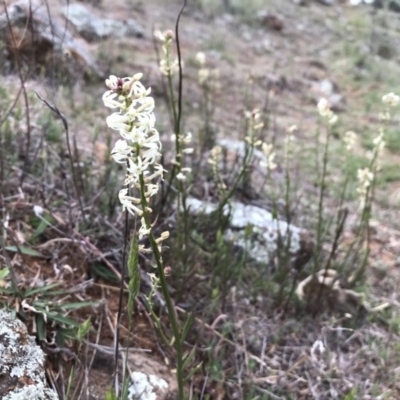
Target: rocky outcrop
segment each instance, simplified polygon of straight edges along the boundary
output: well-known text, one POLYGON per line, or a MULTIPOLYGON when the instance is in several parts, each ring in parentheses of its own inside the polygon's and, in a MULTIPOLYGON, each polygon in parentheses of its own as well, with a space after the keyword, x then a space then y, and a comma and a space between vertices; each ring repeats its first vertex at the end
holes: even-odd
POLYGON ((0 15, 0 39, 4 44, 4 58, 8 60, 11 67, 16 67, 20 59, 32 69, 40 73, 43 69, 48 73, 56 77, 64 75, 75 77, 80 74, 86 77, 103 77, 103 73, 84 46, 74 38, 67 28, 66 24, 56 19, 46 7, 45 1, 39 4, 29 0, 21 0, 10 4, 0 15))
POLYGON ((14 318, 6 311, 0 309, 0 398, 3 400, 24 400, 28 399, 43 400, 58 400, 58 395, 52 390, 47 387, 44 366, 45 356, 42 350, 37 346, 33 337, 29 336, 25 325, 19 320, 14 318))
POLYGON ((101 18, 97 17, 85 7, 80 4, 70 4, 62 9, 65 17, 72 25, 77 32, 85 39, 89 41, 93 41, 100 40, 112 37, 116 38, 129 37, 135 37, 142 38, 145 34, 143 27, 131 18, 124 21, 120 21, 108 18, 101 18))
MULTIPOLYGON (((280 250, 288 252, 294 267, 299 269, 312 258, 314 248, 314 244, 309 235, 306 231, 284 221, 276 218, 268 211, 260 207, 250 205, 246 205, 237 201, 231 201, 229 209, 229 229, 226 230, 224 238, 246 253, 253 260, 264 265, 270 264, 273 256, 280 250), (249 238, 248 227, 252 227, 252 232, 249 238)), ((187 206, 191 214, 196 215, 209 215, 217 209, 218 204, 206 202, 193 198, 187 198, 187 206)), ((228 207, 225 212, 228 213, 228 207)))

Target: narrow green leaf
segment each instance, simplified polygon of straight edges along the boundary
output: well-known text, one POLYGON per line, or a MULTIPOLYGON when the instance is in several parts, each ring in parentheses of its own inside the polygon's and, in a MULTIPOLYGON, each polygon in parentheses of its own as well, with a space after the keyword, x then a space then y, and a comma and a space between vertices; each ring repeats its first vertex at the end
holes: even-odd
POLYGON ((79 344, 80 343, 81 343, 83 339, 87 334, 89 331, 91 326, 91 322, 90 317, 86 320, 79 326, 77 336, 79 344))
POLYGON ((18 253, 20 252, 25 255, 35 256, 38 257, 42 257, 42 254, 37 251, 33 249, 22 246, 16 247, 18 246, 7 246, 6 245, 5 250, 18 253))
POLYGON ((223 242, 224 241, 222 232, 219 228, 216 235, 216 240, 218 245, 221 245, 223 242))
POLYGON ((193 347, 191 351, 185 356, 184 355, 184 360, 182 368, 182 370, 186 370, 186 369, 190 364, 193 360, 196 352, 196 347, 197 346, 193 347))
POLYGON ((37 226, 34 233, 32 235, 29 240, 30 243, 32 243, 44 232, 47 227, 51 225, 54 221, 52 217, 50 215, 46 215, 44 216, 39 218, 37 217, 33 217, 32 224, 32 226, 37 226))
POLYGON ((195 374, 200 368, 202 366, 202 362, 200 362, 197 366, 193 368, 185 378, 185 382, 188 382, 195 374))
POLYGON ((11 288, 1 288, 0 286, 0 294, 3 294, 12 295, 16 293, 15 289, 11 288))
POLYGON ((136 235, 133 235, 131 240, 128 261, 128 270, 130 279, 129 282, 129 289, 128 310, 130 316, 133 312, 133 307, 134 301, 138 294, 140 289, 140 275, 138 259, 138 246, 137 239, 136 235))
POLYGON ((90 266, 90 273, 92 276, 102 278, 108 281, 116 281, 118 280, 115 274, 108 268, 103 264, 99 263, 94 263, 94 264, 90 266))
POLYGON ((79 327, 80 325, 80 323, 70 318, 63 316, 59 314, 52 313, 45 310, 41 310, 42 313, 46 314, 46 315, 48 318, 60 323, 64 324, 68 326, 79 327))
POLYGON ((67 310, 71 310, 78 309, 84 307, 98 306, 99 304, 99 302, 94 302, 89 301, 85 302, 69 303, 68 303, 60 305, 60 309, 67 310))
POLYGON ((187 319, 183 328, 181 339, 181 343, 183 344, 186 339, 188 332, 193 322, 194 318, 194 317, 192 313, 190 313, 187 319))
POLYGON ((123 387, 121 395, 121 400, 128 400, 129 391, 130 383, 130 379, 125 377, 124 381, 123 382, 123 387))
POLYGON ((1 269, 0 272, 0 280, 1 280, 8 276, 10 272, 9 268, 3 268, 5 269, 1 269))
POLYGON ((118 400, 113 389, 112 388, 108 390, 106 394, 106 400, 118 400))
POLYGON ((45 340, 46 338, 46 329, 43 315, 41 314, 36 314, 37 335, 37 336, 39 340, 45 340))
POLYGON ((44 293, 49 291, 51 289, 59 286, 63 283, 61 282, 57 282, 44 286, 31 289, 25 291, 25 297, 28 297, 34 294, 42 292, 44 293))

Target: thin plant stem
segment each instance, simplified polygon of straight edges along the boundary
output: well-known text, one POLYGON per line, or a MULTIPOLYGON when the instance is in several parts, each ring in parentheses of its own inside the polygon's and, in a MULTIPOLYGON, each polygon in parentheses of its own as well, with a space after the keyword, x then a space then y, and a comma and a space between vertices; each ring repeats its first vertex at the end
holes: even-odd
MULTIPOLYGON (((177 373, 179 400, 184 400, 183 360, 183 352, 180 326, 168 288, 160 251, 158 245, 154 236, 153 231, 150 231, 149 236, 149 241, 155 257, 160 284, 167 308, 168 312, 168 317, 172 328, 174 339, 174 344, 177 355, 177 373)), ((145 194, 145 181, 142 173, 140 176, 140 196, 144 219, 147 227, 151 226, 150 216, 147 210, 148 206, 145 194)))
POLYGON ((123 299, 125 276, 125 268, 127 257, 126 258, 127 253, 128 231, 128 211, 125 211, 124 234, 124 246, 122 258, 122 264, 120 280, 119 297, 117 317, 116 327, 115 334, 115 341, 114 345, 115 349, 114 354, 114 378, 118 380, 118 361, 119 347, 120 325, 122 313, 123 299))
POLYGON ((318 210, 318 216, 316 238, 316 244, 314 258, 313 271, 312 269, 313 276, 317 273, 318 263, 321 251, 322 243, 323 221, 324 221, 323 216, 324 197, 325 191, 325 180, 327 171, 327 167, 329 155, 329 148, 331 133, 331 129, 328 123, 326 127, 327 131, 327 135, 323 155, 322 170, 321 172, 319 185, 320 187, 319 193, 318 210))
POLYGON ((78 185, 78 177, 77 173, 75 169, 73 157, 71 148, 70 143, 68 122, 66 118, 59 110, 54 104, 52 105, 47 101, 45 100, 36 92, 37 97, 52 111, 60 118, 63 124, 66 137, 66 141, 67 147, 73 179, 74 186, 76 193, 81 212, 82 218, 86 224, 86 219, 84 211, 82 200, 79 192, 78 185))

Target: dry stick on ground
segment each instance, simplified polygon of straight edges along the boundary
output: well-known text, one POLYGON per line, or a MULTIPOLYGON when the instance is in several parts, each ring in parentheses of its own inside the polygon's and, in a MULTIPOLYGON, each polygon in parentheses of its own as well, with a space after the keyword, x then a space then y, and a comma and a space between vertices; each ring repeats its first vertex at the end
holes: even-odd
POLYGON ((71 147, 70 145, 69 130, 67 119, 65 117, 58 109, 55 105, 51 105, 48 101, 44 100, 37 92, 35 92, 38 98, 52 111, 60 118, 63 124, 66 136, 66 140, 67 148, 69 156, 71 169, 73 176, 73 180, 77 198, 80 206, 82 217, 85 223, 87 222, 86 219, 83 206, 81 197, 79 193, 78 186, 78 179, 74 164, 74 162, 71 147))

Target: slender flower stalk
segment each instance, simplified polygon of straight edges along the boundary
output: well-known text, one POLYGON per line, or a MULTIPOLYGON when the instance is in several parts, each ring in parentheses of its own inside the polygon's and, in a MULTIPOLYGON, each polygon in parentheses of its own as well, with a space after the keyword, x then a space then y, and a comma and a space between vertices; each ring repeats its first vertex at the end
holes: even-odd
POLYGON ((316 248, 314 253, 313 274, 314 276, 316 274, 318 267, 319 259, 322 249, 323 223, 323 213, 325 189, 325 181, 327 173, 330 140, 332 135, 332 127, 337 121, 337 117, 330 108, 329 102, 325 98, 321 98, 318 103, 317 108, 319 113, 323 120, 326 127, 326 131, 327 133, 323 152, 322 169, 320 177, 319 188, 318 215, 316 238, 316 248))
POLYGON ((161 42, 164 56, 160 63, 160 70, 162 74, 166 76, 167 80, 169 99, 169 105, 172 111, 174 126, 174 131, 172 138, 175 144, 175 157, 172 161, 173 165, 169 179, 166 192, 162 201, 162 207, 169 196, 174 180, 176 180, 177 192, 177 207, 178 211, 177 216, 177 250, 181 253, 178 258, 182 260, 182 264, 185 269, 188 265, 187 260, 189 245, 188 212, 186 204, 187 191, 185 189, 185 183, 188 179, 192 170, 184 165, 185 160, 185 156, 193 153, 194 149, 186 146, 192 141, 192 134, 190 133, 183 135, 180 126, 180 104, 175 101, 175 95, 173 85, 173 75, 180 70, 179 60, 172 60, 172 46, 174 39, 174 34, 170 29, 162 33, 156 30, 155 35, 161 42))
MULTIPOLYGON (((218 214, 221 213, 235 192, 238 186, 249 172, 253 159, 255 148, 261 146, 263 142, 259 139, 257 139, 257 134, 263 127, 263 123, 260 122, 260 113, 258 109, 254 109, 253 111, 245 111, 244 115, 246 122, 246 130, 244 140, 246 145, 240 172, 228 190, 224 191, 224 195, 219 204, 217 211, 218 214)), ((212 151, 212 157, 207 161, 215 166, 217 162, 217 158, 220 154, 219 152, 216 156, 212 151)))
POLYGON ((156 31, 154 34, 157 39, 162 43, 162 49, 164 56, 160 62, 160 72, 166 76, 167 80, 169 100, 169 104, 172 112, 174 127, 176 159, 176 164, 174 164, 172 169, 166 196, 168 196, 172 182, 177 172, 177 166, 179 167, 180 159, 179 161, 180 149, 180 129, 178 116, 178 112, 173 85, 173 74, 179 69, 179 65, 176 60, 172 62, 172 47, 174 36, 173 31, 169 30, 164 32, 156 31))
POLYGON ((360 266, 352 280, 356 282, 363 276, 368 262, 371 230, 370 227, 370 220, 372 212, 372 207, 374 196, 374 191, 376 183, 376 178, 381 168, 380 163, 380 159, 385 146, 384 138, 386 125, 391 120, 391 109, 399 105, 400 101, 400 97, 393 93, 387 93, 382 98, 382 102, 385 107, 384 111, 379 114, 382 124, 377 136, 373 141, 373 147, 370 162, 368 166, 357 171, 357 176, 359 184, 356 190, 359 196, 361 214, 360 217, 360 224, 357 230, 356 237, 360 239, 350 246, 346 253, 345 260, 349 259, 353 248, 357 243, 360 248, 364 246, 365 250, 365 254, 360 266))
POLYGON ((203 152, 211 149, 215 145, 216 139, 216 130, 212 125, 213 116, 214 116, 216 108, 216 95, 220 88, 219 73, 219 69, 211 69, 207 67, 207 59, 205 53, 199 52, 195 57, 199 67, 198 74, 198 82, 203 94, 203 100, 201 106, 204 115, 203 118, 204 124, 203 128, 199 130, 199 137, 198 155, 201 160, 203 152))
POLYGON ((118 131, 122 138, 117 141, 111 153, 116 162, 126 165, 125 187, 119 191, 119 198, 124 210, 136 217, 140 217, 140 226, 137 233, 139 241, 147 236, 150 243, 150 250, 142 245, 137 246, 138 251, 144 253, 153 253, 158 271, 158 278, 165 300, 174 337, 174 343, 177 354, 177 375, 179 391, 179 400, 183 399, 183 354, 180 325, 169 293, 162 260, 161 251, 162 242, 169 237, 169 232, 163 232, 157 239, 154 234, 150 215, 152 211, 149 205, 152 197, 158 193, 159 184, 163 177, 164 168, 156 162, 160 156, 161 144, 158 132, 155 128, 154 101, 150 94, 151 90, 144 87, 140 81, 142 74, 136 74, 132 77, 120 78, 113 76, 106 80, 109 90, 104 93, 103 98, 105 106, 119 109, 107 118, 107 124, 110 128, 118 131))

